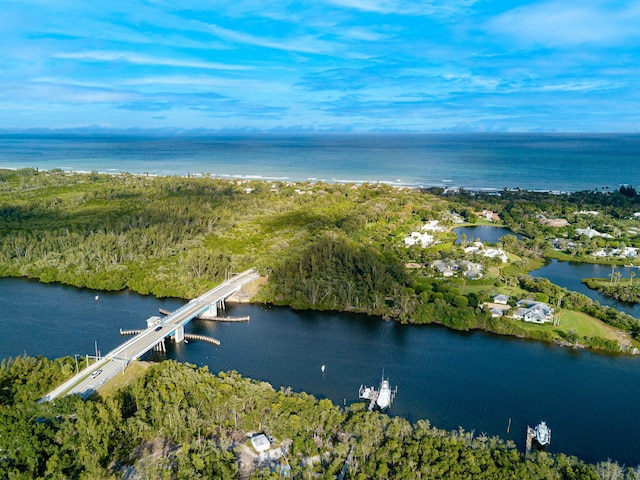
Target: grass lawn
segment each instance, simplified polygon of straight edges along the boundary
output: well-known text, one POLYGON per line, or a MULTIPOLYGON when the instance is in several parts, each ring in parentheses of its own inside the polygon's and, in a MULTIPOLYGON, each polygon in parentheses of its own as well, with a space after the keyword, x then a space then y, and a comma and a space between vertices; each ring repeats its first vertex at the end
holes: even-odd
POLYGON ((575 331, 579 338, 584 337, 599 337, 611 340, 617 340, 621 337, 614 328, 595 318, 580 312, 564 310, 560 313, 560 324, 557 328, 550 324, 539 325, 530 323, 522 322, 521 327, 527 330, 550 331, 558 338, 563 338, 564 334, 571 330, 575 331))
POLYGON ((151 362, 137 361, 133 361, 126 369, 124 373, 120 373, 111 379, 98 389, 98 393, 105 398, 110 396, 118 390, 126 386, 134 379, 143 375, 150 366, 151 362))

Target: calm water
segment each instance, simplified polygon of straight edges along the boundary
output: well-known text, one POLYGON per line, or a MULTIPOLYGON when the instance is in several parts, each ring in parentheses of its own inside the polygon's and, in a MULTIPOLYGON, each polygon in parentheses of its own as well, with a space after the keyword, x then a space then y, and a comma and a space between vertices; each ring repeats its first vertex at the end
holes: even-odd
POLYGON ((482 225, 478 226, 457 227, 452 230, 457 234, 456 244, 461 243, 461 236, 464 234, 469 242, 474 241, 479 238, 481 242, 490 243, 497 243, 504 235, 511 235, 517 238, 521 238, 521 235, 513 232, 507 228, 503 227, 498 227, 482 225))
POLYGON ((202 137, 77 136, 0 135, 0 168, 35 167, 46 170, 61 168, 65 170, 143 173, 165 175, 208 174, 224 176, 242 176, 299 180, 313 179, 331 181, 384 181, 402 185, 445 186, 486 189, 521 188, 531 190, 573 191, 589 189, 617 188, 624 183, 640 185, 640 135, 493 134, 425 134, 223 135, 202 137))
MULTIPOLYGON (((640 415, 636 404, 640 394, 640 360, 636 358, 604 355, 478 333, 458 333, 434 326, 406 326, 357 315, 301 312, 253 305, 229 306, 229 315, 251 315, 251 321, 244 324, 192 323, 191 330, 216 337, 223 343, 218 347, 199 342, 172 346, 164 357, 155 354, 154 359, 172 358, 210 367, 214 371, 234 369, 246 376, 305 391, 339 404, 356 401, 359 384, 377 385, 383 369, 400 391, 390 413, 413 419, 426 418, 439 428, 473 430, 514 440, 522 450, 525 426, 545 419, 553 429, 553 442, 549 451, 563 451, 593 462, 611 458, 630 465, 640 464, 640 415), (513 421, 510 436, 505 431, 510 417, 513 421), (327 365, 324 376, 319 370, 322 364, 327 365)), ((146 318, 157 313, 159 308, 173 309, 182 304, 181 300, 146 297, 125 293, 101 293, 98 303, 94 299, 95 292, 16 279, 0 279, 0 325, 4 334, 0 340, 0 357, 26 354, 52 356, 93 353, 95 340, 103 353, 120 343, 119 327, 142 327, 146 318)))

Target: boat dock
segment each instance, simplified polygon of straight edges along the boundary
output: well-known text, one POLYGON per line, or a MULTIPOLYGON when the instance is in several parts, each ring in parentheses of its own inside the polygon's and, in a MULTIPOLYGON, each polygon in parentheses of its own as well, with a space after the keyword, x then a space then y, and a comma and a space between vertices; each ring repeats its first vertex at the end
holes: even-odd
POLYGON ((364 399, 370 400, 368 408, 369 411, 372 411, 374 407, 379 395, 379 391, 372 387, 366 387, 362 384, 359 389, 359 398, 364 399))
POLYGON ((186 333, 184 335, 185 339, 190 340, 198 340, 203 341, 214 344, 214 345, 218 346, 220 345, 220 341, 212 337, 210 337, 205 335, 186 333))
POLYGON ((525 453, 527 456, 530 452, 532 447, 532 442, 536 435, 535 430, 528 425, 527 424, 527 429, 525 445, 525 453))
POLYGON ((551 441, 551 431, 546 424, 547 423, 543 421, 534 428, 532 428, 527 424, 527 430, 525 446, 525 452, 528 456, 531 450, 533 445, 533 441, 535 440, 537 447, 542 449, 548 445, 551 441))
POLYGON ((371 411, 378 405, 381 410, 390 407, 394 400, 397 393, 397 387, 393 390, 390 389, 388 381, 383 379, 379 389, 377 390, 373 387, 369 387, 361 385, 359 389, 359 398, 369 400, 368 410, 371 411), (383 392, 382 399, 380 396, 383 392), (380 398, 381 402, 377 402, 380 398))
POLYGON ((133 335, 137 335, 143 332, 145 330, 143 329, 124 329, 120 328, 120 335, 122 336, 133 335))
POLYGON ((202 316, 196 317, 201 320, 211 321, 224 322, 246 322, 250 320, 249 316, 232 317, 230 316, 223 317, 217 316, 213 317, 201 315, 202 316))

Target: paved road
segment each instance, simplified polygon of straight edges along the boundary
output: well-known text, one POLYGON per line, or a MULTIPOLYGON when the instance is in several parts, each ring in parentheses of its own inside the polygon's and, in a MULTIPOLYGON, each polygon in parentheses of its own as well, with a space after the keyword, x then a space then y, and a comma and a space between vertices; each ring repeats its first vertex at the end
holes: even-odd
POLYGON ((42 398, 49 401, 65 394, 78 394, 85 398, 111 378, 124 370, 131 361, 139 358, 151 349, 164 338, 173 334, 178 326, 185 325, 195 317, 208 310, 209 306, 213 303, 227 298, 239 290, 244 285, 258 278, 258 274, 252 270, 247 270, 184 305, 163 319, 159 324, 147 329, 116 348, 107 354, 100 360, 81 371, 72 378, 42 398))

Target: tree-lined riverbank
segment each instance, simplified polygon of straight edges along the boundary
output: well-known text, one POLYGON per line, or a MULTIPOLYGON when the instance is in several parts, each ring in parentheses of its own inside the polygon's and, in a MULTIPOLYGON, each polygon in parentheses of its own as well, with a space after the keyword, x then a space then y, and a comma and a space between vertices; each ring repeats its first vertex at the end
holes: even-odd
POLYGON ((29 400, 40 395, 72 370, 73 359, 50 360, 21 357, 0 365, 0 444, 3 455, 0 472, 8 478, 168 478, 278 478, 280 468, 286 468, 293 478, 316 474, 329 479, 339 474, 350 456, 346 478, 366 479, 385 478, 405 479, 442 477, 514 479, 562 478, 605 479, 612 471, 631 480, 637 472, 612 462, 590 465, 562 454, 534 453, 526 457, 509 442, 461 429, 447 432, 434 427, 424 420, 411 424, 403 419, 365 411, 364 404, 356 404, 341 411, 329 401, 283 389, 276 391, 268 384, 245 379, 233 372, 213 375, 205 369, 166 361, 142 370, 121 388, 102 392, 85 402, 78 397, 65 397, 54 403, 37 404, 29 400), (251 452, 250 436, 256 432, 264 432, 273 439, 274 460, 268 461, 251 452))

